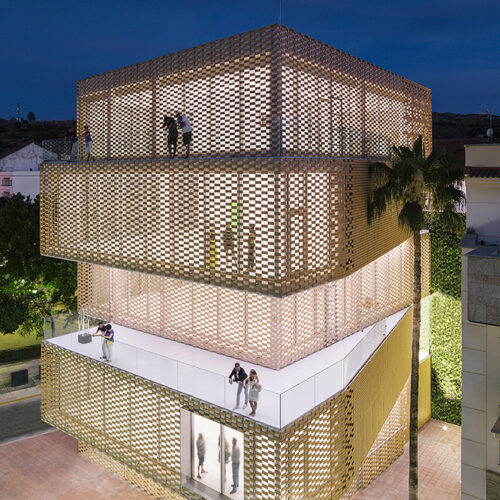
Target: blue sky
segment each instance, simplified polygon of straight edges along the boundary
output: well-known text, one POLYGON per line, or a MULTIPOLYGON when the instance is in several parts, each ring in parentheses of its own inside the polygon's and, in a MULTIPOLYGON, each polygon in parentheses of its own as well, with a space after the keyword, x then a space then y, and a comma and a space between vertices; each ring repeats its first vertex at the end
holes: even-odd
MULTIPOLYGON (((126 0, 116 1, 0 0, 0 118, 8 118, 15 113, 16 103, 20 103, 22 116, 33 110, 38 119, 70 119, 75 117, 76 80, 203 43, 279 21, 279 0, 222 0, 214 1, 126 0)), ((348 1, 324 0, 282 0, 282 23, 292 28, 431 88, 433 92, 433 107, 436 112, 477 113, 489 108, 500 116, 500 0, 424 0, 409 2, 386 0, 352 0, 348 1)))

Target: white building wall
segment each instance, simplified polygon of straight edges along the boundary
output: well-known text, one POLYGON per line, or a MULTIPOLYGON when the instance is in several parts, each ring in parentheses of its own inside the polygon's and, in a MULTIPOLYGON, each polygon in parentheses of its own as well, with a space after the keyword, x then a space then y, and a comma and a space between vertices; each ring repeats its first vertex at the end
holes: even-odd
POLYGON ((39 194, 40 190, 40 171, 30 171, 26 172, 21 171, 17 172, 12 172, 12 194, 20 193, 33 199, 39 194))
MULTIPOLYGON (((473 228, 480 237, 488 243, 500 244, 500 178, 467 178, 467 229, 473 228)), ((500 146, 499 148, 499 165, 500 163, 500 146)))
MULTIPOLYGON (((500 413, 500 327, 486 324, 469 322, 468 313, 468 258, 466 254, 477 247, 462 247, 462 385, 462 500, 493 498, 487 497, 486 480, 486 470, 500 474, 499 442, 491 431, 500 413)), ((484 178, 470 177, 466 179, 467 189, 467 230, 473 229, 477 236, 477 244, 500 245, 500 178, 484 178)), ((496 160, 488 148, 488 161, 481 161, 481 150, 470 155, 472 147, 466 148, 466 166, 500 166, 500 146, 497 146, 496 160), (489 165, 491 159, 497 165, 489 165), (477 163, 471 164, 472 159, 477 163)), ((495 260, 495 266, 500 266, 500 258, 495 260)))
POLYGON ((0 160, 0 170, 9 171, 38 171, 40 165, 43 161, 43 154, 44 148, 41 147, 34 143, 32 143, 20 149, 1 159, 0 160))

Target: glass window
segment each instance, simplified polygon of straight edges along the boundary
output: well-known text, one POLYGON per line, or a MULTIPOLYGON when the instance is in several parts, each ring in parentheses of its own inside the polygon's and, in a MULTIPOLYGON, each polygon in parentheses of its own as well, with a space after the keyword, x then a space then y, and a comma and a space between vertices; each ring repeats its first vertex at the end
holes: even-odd
POLYGON ((243 433, 186 410, 182 410, 181 417, 181 470, 182 486, 208 499, 213 499, 228 498, 239 500, 244 500, 244 438, 243 433))

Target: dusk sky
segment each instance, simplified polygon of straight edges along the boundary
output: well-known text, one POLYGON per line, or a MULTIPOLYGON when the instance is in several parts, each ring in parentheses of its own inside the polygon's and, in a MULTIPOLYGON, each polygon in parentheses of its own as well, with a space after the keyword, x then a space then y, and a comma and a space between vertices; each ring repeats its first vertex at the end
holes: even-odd
MULTIPOLYGON (((9 118, 15 114, 16 105, 20 102, 22 117, 32 110, 39 120, 75 118, 76 80, 273 23, 279 22, 279 0, 233 0, 172 2, 167 0, 78 1, 0 0, 0 118, 9 118)), ((433 89, 433 111, 463 113, 478 113, 490 108, 494 114, 500 115, 500 0, 423 0, 412 2, 384 0, 282 0, 282 24, 433 89)))

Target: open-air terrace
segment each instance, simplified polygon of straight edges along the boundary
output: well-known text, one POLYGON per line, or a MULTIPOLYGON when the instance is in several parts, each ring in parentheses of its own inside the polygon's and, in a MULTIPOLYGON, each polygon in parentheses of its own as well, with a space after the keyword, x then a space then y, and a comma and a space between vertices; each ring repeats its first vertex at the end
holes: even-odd
MULTIPOLYGON (((255 420, 266 425, 280 429, 286 426, 321 403, 343 390, 391 332, 409 309, 405 309, 393 315, 289 366, 278 371, 245 363, 241 363, 247 372, 253 367, 257 370, 262 387, 255 420)), ((228 382, 229 373, 239 360, 121 326, 115 324, 115 341, 110 366, 175 390, 243 416, 248 416, 250 409, 234 409, 236 402, 236 385, 228 382)), ((84 344, 77 342, 80 330, 54 338, 47 338, 46 342, 91 359, 97 363, 105 363, 100 359, 102 355, 101 338, 95 337, 91 343, 84 344)), ((65 368, 61 363, 60 373, 63 380, 65 368)), ((245 401, 242 393, 240 405, 245 401)))

